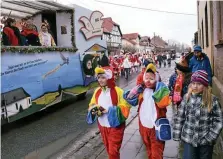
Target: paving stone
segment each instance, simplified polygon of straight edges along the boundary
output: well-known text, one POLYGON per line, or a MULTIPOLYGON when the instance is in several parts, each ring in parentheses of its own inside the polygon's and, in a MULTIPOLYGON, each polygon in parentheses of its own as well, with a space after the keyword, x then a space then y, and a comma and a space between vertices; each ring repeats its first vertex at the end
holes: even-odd
POLYGON ((144 144, 143 144, 141 148, 140 147, 140 152, 145 151, 146 151, 146 148, 144 144))
POLYGON ((130 139, 129 141, 138 143, 142 143, 142 139, 141 136, 137 135, 133 135, 130 139))
POLYGON ((141 151, 143 152, 139 152, 135 158, 136 159, 148 159, 148 157, 146 151, 141 151))
POLYGON ((164 156, 166 157, 173 158, 177 158, 178 154, 178 148, 177 147, 173 147, 169 146, 170 147, 165 147, 164 152, 164 156))
POLYGON ((142 145, 142 143, 130 142, 131 141, 127 142, 125 146, 124 145, 124 149, 134 150, 139 151, 142 145))
POLYGON ((136 131, 134 135, 138 135, 141 136, 139 131, 140 130, 136 131))
POLYGON ((138 152, 135 150, 123 149, 120 154, 120 158, 123 159, 135 159, 136 156, 138 152))
POLYGON ((130 134, 126 133, 125 135, 124 133, 123 141, 129 141, 130 139, 133 135, 134 134, 130 134))
POLYGON ((125 129, 125 134, 133 134, 138 130, 134 129, 129 128, 125 129))

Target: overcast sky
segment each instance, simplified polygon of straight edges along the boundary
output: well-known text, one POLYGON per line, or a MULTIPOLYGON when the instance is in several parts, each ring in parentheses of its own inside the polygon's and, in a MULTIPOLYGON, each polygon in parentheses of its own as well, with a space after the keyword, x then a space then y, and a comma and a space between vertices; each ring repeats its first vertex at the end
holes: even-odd
POLYGON ((142 10, 129 8, 107 4, 101 3, 94 0, 57 0, 65 4, 74 3, 76 4, 92 10, 97 10, 101 11, 104 15, 104 17, 112 17, 113 21, 114 21, 120 25, 123 34, 128 33, 132 33, 136 32, 143 36, 153 36, 154 31, 156 35, 162 36, 164 40, 173 39, 190 45, 194 35, 197 29, 197 16, 196 0, 111 0, 113 1, 107 0, 101 0, 101 1, 127 5, 132 6, 160 10, 175 12, 188 13, 195 14, 195 16, 187 15, 180 15, 149 11, 142 10))

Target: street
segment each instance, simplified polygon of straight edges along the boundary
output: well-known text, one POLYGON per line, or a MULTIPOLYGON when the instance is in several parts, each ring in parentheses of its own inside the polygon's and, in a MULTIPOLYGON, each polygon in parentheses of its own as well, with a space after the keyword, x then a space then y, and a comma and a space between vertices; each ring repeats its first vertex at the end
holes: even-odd
MULTIPOLYGON (((88 132, 92 131, 97 128, 97 125, 87 125, 85 121, 88 104, 93 92, 89 91, 87 94, 86 99, 82 101, 76 101, 71 103, 67 103, 59 104, 55 106, 38 113, 32 115, 28 117, 6 126, 2 127, 2 158, 7 159, 17 159, 25 156, 34 152, 38 151, 41 156, 39 158, 46 158, 51 155, 57 152, 72 141, 76 141, 77 139, 81 137, 88 132)), ((129 87, 131 82, 135 82, 136 74, 133 74, 127 82, 123 77, 118 81, 118 85, 122 87, 129 87)))

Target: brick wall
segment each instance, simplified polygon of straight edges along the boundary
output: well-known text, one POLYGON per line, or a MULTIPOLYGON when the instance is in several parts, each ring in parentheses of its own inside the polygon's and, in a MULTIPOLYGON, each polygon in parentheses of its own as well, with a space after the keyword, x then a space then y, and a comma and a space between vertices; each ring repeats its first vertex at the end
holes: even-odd
MULTIPOLYGON (((213 92, 220 100, 222 106, 223 108, 223 47, 220 47, 218 48, 214 46, 213 48, 214 56, 214 65, 213 72, 214 70, 213 87, 213 92)), ((219 29, 218 26, 219 21, 218 12, 218 5, 219 5, 217 1, 213 1, 213 44, 217 44, 218 40, 219 29)), ((215 159, 223 159, 223 132, 222 132, 218 139, 217 143, 215 146, 213 157, 215 159)))

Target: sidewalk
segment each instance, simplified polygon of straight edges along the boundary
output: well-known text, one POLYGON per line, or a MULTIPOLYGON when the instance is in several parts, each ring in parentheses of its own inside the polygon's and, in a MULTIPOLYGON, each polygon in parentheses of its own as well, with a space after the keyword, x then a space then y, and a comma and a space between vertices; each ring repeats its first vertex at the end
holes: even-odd
MULTIPOLYGON (((143 143, 141 137, 139 133, 138 118, 139 117, 136 117, 127 128, 126 128, 122 145, 120 153, 121 153, 121 159, 147 159, 147 154, 143 143)), ((178 157, 178 150, 179 146, 178 142, 176 142, 172 140, 166 142, 164 153, 164 159, 177 159, 178 157)), ((96 158, 99 159, 104 159, 108 158, 106 150, 105 150, 96 158)), ((168 107, 168 109, 167 116, 171 123, 172 119, 172 107, 168 107)))

